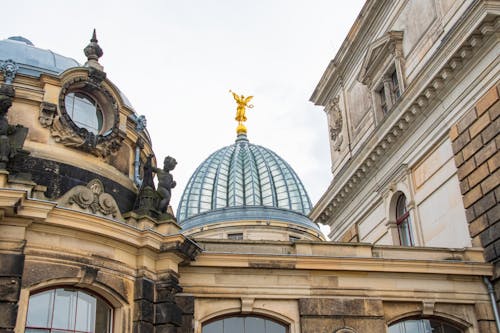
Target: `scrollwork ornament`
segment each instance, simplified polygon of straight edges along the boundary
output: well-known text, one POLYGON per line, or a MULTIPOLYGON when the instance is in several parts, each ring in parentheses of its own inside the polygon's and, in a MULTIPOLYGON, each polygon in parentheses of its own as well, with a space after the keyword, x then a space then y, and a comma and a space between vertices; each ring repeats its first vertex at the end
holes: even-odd
POLYGON ((107 216, 122 219, 118 206, 113 196, 105 192, 103 184, 100 180, 94 179, 85 186, 81 185, 77 185, 61 197, 58 201, 62 206, 67 206, 71 207, 76 204, 81 209, 85 211, 89 211, 94 214, 98 213, 107 216))

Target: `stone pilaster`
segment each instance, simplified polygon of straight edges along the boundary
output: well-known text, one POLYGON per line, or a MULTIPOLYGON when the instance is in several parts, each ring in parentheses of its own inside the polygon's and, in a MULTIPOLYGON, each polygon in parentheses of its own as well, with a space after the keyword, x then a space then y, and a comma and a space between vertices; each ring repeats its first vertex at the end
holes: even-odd
POLYGON ((18 310, 18 304, 21 286, 21 281, 24 265, 24 254, 19 254, 6 253, 4 254, 0 254, 0 332, 5 333, 14 331, 18 310))
POLYGON ((141 277, 136 279, 135 283, 134 298, 133 328, 133 333, 154 333, 154 293, 155 291, 154 282, 144 277, 141 277))
POLYGON ((182 319, 183 312, 176 302, 175 295, 182 290, 178 283, 178 277, 173 273, 169 273, 159 279, 156 283, 155 321, 155 333, 177 333, 177 327, 182 326, 183 318, 182 319))

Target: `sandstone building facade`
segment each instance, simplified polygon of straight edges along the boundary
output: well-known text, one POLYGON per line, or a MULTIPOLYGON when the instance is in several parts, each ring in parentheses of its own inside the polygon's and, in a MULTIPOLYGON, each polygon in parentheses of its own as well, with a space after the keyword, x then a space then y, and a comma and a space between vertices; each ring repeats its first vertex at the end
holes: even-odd
POLYGON ((313 207, 297 174, 277 153, 251 142, 251 136, 239 127, 235 142, 214 152, 201 163, 184 190, 176 216, 168 205, 174 161, 166 157, 163 169, 157 166, 143 117, 139 115, 106 74, 98 59, 103 55, 95 34, 85 49, 86 64, 37 48, 21 36, 0 41, 0 332, 181 332, 185 333, 432 332, 496 332, 494 294, 487 288, 498 279, 498 143, 498 1, 390 0, 367 1, 336 58, 330 63, 312 97, 313 102, 325 107, 330 128, 333 182, 319 202, 313 207), (316 222, 331 225, 330 242, 322 235, 316 222), (153 182, 153 173, 160 175, 157 187, 153 182))

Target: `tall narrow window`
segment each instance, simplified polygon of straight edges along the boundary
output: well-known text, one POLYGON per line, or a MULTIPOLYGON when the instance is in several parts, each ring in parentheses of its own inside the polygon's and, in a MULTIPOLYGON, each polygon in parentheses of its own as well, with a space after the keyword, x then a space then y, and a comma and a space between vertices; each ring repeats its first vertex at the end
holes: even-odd
POLYGON ((106 302, 99 298, 80 290, 60 288, 38 293, 30 296, 29 301, 25 333, 45 332, 47 333, 70 332, 95 333, 111 333, 111 327, 112 309, 106 302))
POLYGON ((380 100, 380 108, 384 115, 388 112, 388 107, 385 93, 385 89, 382 85, 382 87, 378 92, 378 93, 380 100))
POLYGON ((393 102, 393 104, 398 100, 401 95, 400 89, 399 87, 399 83, 396 70, 395 69, 391 75, 391 83, 392 95, 394 99, 393 102))
POLYGON ((407 246, 414 246, 412 239, 411 234, 411 223, 409 213, 407 209, 406 198, 402 193, 397 199, 396 210, 396 222, 398 230, 400 245, 407 246))

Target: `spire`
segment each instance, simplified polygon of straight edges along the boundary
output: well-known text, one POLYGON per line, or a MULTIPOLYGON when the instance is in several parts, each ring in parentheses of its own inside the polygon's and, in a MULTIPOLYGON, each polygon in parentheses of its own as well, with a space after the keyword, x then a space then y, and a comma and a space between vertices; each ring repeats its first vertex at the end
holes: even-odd
POLYGON ((84 52, 88 60, 85 64, 85 66, 95 68, 101 71, 103 70, 103 66, 98 63, 98 59, 103 56, 103 52, 101 48, 98 44, 98 41, 96 35, 96 29, 94 29, 93 32, 92 37, 89 44, 84 48, 84 52))
POLYGON ((237 104, 237 110, 235 120, 238 121, 237 131, 237 135, 245 135, 247 132, 246 126, 242 123, 247 120, 246 113, 246 108, 253 108, 253 105, 249 103, 253 97, 254 96, 249 96, 245 97, 244 95, 239 95, 234 92, 230 90, 229 92, 232 93, 233 97, 237 104))

